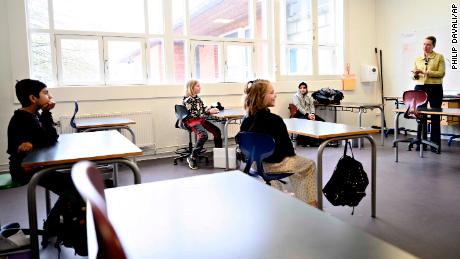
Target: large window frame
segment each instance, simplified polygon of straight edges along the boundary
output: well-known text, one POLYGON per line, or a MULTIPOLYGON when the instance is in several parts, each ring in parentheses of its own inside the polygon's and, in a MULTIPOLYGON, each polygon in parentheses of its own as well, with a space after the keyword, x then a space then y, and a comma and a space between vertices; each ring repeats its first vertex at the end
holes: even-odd
MULTIPOLYGON (((53 0, 45 0, 48 4, 48 28, 29 28, 29 52, 32 53, 30 43, 31 35, 35 33, 48 33, 50 40, 50 53, 52 81, 47 83, 51 86, 62 87, 77 85, 91 86, 144 85, 160 85, 182 83, 190 78, 195 78, 192 48, 193 42, 204 42, 221 45, 221 58, 219 59, 220 75, 213 83, 229 82, 226 61, 226 45, 237 45, 252 46, 252 52, 250 70, 247 79, 257 78, 265 78, 274 81, 320 80, 325 79, 338 79, 341 73, 330 75, 319 75, 318 70, 318 55, 319 45, 317 40, 318 34, 317 22, 318 16, 318 0, 312 0, 313 38, 310 45, 304 42, 285 42, 280 35, 282 29, 280 13, 281 7, 287 0, 248 0, 248 12, 250 38, 229 38, 222 34, 218 37, 190 35, 190 15, 188 10, 189 0, 175 0, 183 1, 185 11, 184 34, 173 33, 173 27, 172 15, 173 7, 171 1, 160 0, 163 13, 163 33, 157 34, 149 33, 148 5, 151 0, 144 0, 145 28, 145 33, 126 33, 75 31, 55 30, 53 26, 53 0), (106 40, 112 37, 120 39, 140 41, 144 42, 143 55, 143 80, 135 82, 111 82, 107 80, 106 66, 103 67, 103 81, 96 84, 67 84, 62 81, 62 71, 60 51, 58 46, 60 38, 73 38, 93 37, 100 38, 102 43, 101 50, 102 66, 105 62, 107 53, 106 40), (283 46, 304 47, 309 46, 312 50, 313 73, 309 75, 300 73, 295 74, 283 73, 281 58, 283 46), (162 57, 164 61, 161 65, 162 75, 160 80, 152 80, 151 69, 150 51, 148 44, 150 39, 160 39, 163 44, 162 57), (182 62, 179 73, 174 60, 166 58, 175 56, 174 42, 184 41, 183 55, 186 59, 182 62), (257 7, 260 3, 263 7, 263 17, 257 11, 257 7), (262 28, 255 25, 262 22, 266 27, 262 28), (176 75, 184 72, 184 76, 176 75), (259 29, 262 33, 257 33, 259 29)), ((28 60, 31 74, 32 74, 32 58, 29 54, 28 60)), ((345 40, 343 38, 342 47, 343 54, 345 57, 345 40)), ((345 39, 345 26, 343 25, 342 32, 345 39)), ((343 13, 345 13, 345 3, 343 3, 343 13)), ((28 2, 34 0, 25 0, 27 8, 28 2)), ((239 34, 243 31, 238 28, 239 34)))
POLYGON ((286 19, 285 15, 286 11, 286 2, 289 0, 279 0, 275 20, 279 21, 277 25, 278 30, 276 42, 276 62, 277 66, 276 73, 276 78, 280 81, 286 81, 313 80, 323 80, 338 79, 342 76, 345 57, 345 47, 346 37, 345 33, 346 29, 345 20, 345 16, 346 10, 345 1, 341 0, 332 0, 336 2, 334 11, 340 12, 339 18, 342 25, 341 27, 337 27, 334 36, 335 37, 339 38, 337 44, 322 44, 319 42, 318 27, 319 22, 318 9, 318 2, 321 0, 311 0, 311 39, 307 38, 303 41, 294 40, 290 41, 284 38, 282 34, 286 32, 283 23, 286 19), (301 73, 290 72, 288 68, 285 67, 286 63, 291 63, 290 56, 286 53, 288 49, 311 49, 311 60, 309 60, 311 67, 310 73, 301 73), (319 71, 319 54, 320 48, 341 48, 338 55, 342 55, 339 58, 342 64, 336 64, 338 68, 336 73, 328 74, 321 74, 319 71), (337 5, 341 7, 341 10, 337 10, 337 5))

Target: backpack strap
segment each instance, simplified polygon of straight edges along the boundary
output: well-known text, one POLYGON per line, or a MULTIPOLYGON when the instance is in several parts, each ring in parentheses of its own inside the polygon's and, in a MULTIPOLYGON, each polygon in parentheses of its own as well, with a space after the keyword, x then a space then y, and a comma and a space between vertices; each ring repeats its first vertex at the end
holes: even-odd
POLYGON ((343 157, 345 157, 347 153, 347 146, 351 147, 350 148, 350 150, 352 157, 353 158, 354 158, 354 154, 353 154, 351 142, 350 140, 346 140, 346 144, 345 144, 343 157))

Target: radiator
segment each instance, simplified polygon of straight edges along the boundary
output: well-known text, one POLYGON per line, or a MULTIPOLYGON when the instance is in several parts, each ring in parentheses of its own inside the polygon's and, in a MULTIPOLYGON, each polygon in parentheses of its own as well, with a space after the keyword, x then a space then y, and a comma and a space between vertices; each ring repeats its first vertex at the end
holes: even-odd
MULTIPOLYGON (((132 120, 137 123, 129 125, 135 134, 136 138, 136 145, 140 147, 148 147, 154 145, 153 114, 151 111, 142 111, 140 112, 112 113, 108 114, 91 114, 77 115, 77 119, 80 118, 87 118, 110 117, 114 117, 114 116, 127 118, 132 120)), ((71 115, 66 115, 59 117, 60 133, 72 133, 76 131, 70 126, 71 115)), ((129 140, 131 138, 130 134, 126 130, 122 130, 122 134, 126 136, 129 140)))

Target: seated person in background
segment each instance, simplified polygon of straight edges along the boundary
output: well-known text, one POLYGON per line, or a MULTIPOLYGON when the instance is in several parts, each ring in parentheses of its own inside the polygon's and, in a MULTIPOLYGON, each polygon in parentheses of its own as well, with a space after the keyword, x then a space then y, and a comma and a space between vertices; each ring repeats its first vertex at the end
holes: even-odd
MULTIPOLYGON (((35 149, 50 146, 57 142, 58 136, 50 110, 55 107, 55 103, 45 84, 37 80, 25 79, 18 82, 15 87, 17 98, 23 107, 15 111, 8 125, 8 144, 7 153, 10 155, 9 160, 10 173, 13 181, 22 184, 27 184, 35 173, 42 168, 22 168, 21 165, 24 159, 29 152, 35 149)), ((44 227, 47 232, 43 239, 56 234, 56 227, 59 222, 60 212, 59 204, 63 204, 63 200, 71 202, 74 204, 84 204, 72 181, 70 173, 56 172, 52 172, 40 180, 39 185, 57 194, 59 198, 55 205, 48 216, 44 227)))
MULTIPOLYGON (((301 82, 298 87, 298 91, 292 98, 292 104, 296 105, 297 111, 294 117, 297 118, 305 119, 309 120, 323 121, 325 120, 315 114, 314 99, 308 95, 308 87, 305 82, 301 82)), ((304 146, 318 146, 319 144, 318 140, 308 137, 299 135, 296 139, 297 144, 304 146)))
POLYGON ((201 99, 198 95, 201 90, 201 84, 196 80, 191 80, 187 82, 185 89, 185 95, 182 102, 188 111, 189 117, 183 122, 197 135, 198 139, 190 157, 186 158, 191 169, 198 169, 196 158, 202 150, 204 145, 208 138, 207 130, 214 136, 214 141, 215 147, 220 148, 222 147, 222 141, 220 129, 218 127, 206 120, 205 116, 211 114, 215 114, 219 112, 219 108, 211 108, 204 106, 204 105, 201 99))
POLYGON ((305 82, 301 82, 298 87, 298 89, 297 93, 293 96, 292 100, 292 104, 296 105, 297 110, 296 114, 293 116, 296 118, 302 118, 310 120, 323 121, 325 120, 315 114, 315 112, 314 99, 310 96, 308 94, 308 87, 306 83, 305 82))
MULTIPOLYGON (((273 154, 264 160, 264 166, 268 173, 274 173, 291 172, 295 173, 289 177, 294 189, 295 195, 297 198, 313 206, 317 206, 316 170, 314 161, 300 156, 296 155, 285 124, 280 116, 270 112, 269 107, 274 107, 276 96, 273 86, 268 80, 257 79, 246 84, 245 91, 244 107, 247 113, 241 124, 240 131, 260 132, 272 136, 275 141, 275 149, 273 154)), ((278 181, 272 181, 272 186, 278 189, 282 189, 282 184, 278 181)))

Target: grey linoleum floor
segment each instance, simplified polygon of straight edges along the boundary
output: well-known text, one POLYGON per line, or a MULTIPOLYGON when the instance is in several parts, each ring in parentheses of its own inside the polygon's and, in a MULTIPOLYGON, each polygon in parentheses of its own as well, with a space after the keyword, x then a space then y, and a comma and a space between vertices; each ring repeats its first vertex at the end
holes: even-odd
MULTIPOLYGON (((325 212, 415 255, 422 258, 460 258, 460 143, 455 141, 452 147, 443 142, 443 151, 441 155, 426 152, 423 159, 419 157, 417 151, 406 151, 406 144, 400 144, 400 162, 394 163, 394 153, 391 147, 391 136, 382 148, 379 144, 377 154, 377 218, 370 218, 370 184, 367 191, 368 195, 355 210, 355 215, 351 215, 351 207, 332 207, 325 199, 325 212)), ((200 164, 201 168, 195 171, 189 169, 184 162, 174 166, 171 158, 145 161, 139 161, 143 182, 148 182, 222 172, 222 169, 212 169, 212 162, 208 166, 200 164)), ((0 219, 2 223, 17 221, 27 227, 26 187, 13 189, 1 191, 0 200, 0 219)), ((341 148, 326 148, 323 183, 328 180, 342 152, 341 148)), ((366 171, 370 174, 370 148, 368 144, 362 150, 354 149, 355 157, 363 163, 366 171)), ((316 148, 296 147, 296 153, 316 160, 316 148)), ((56 249, 51 246, 41 252, 42 258, 57 258, 56 249)), ((133 181, 131 176, 120 172, 120 184, 129 184, 133 181)), ((39 214, 44 218, 44 195, 39 193, 39 214)), ((61 254, 61 258, 74 258, 72 250, 67 249, 61 254)), ((380 138, 375 136, 376 142, 380 144, 380 138)))

